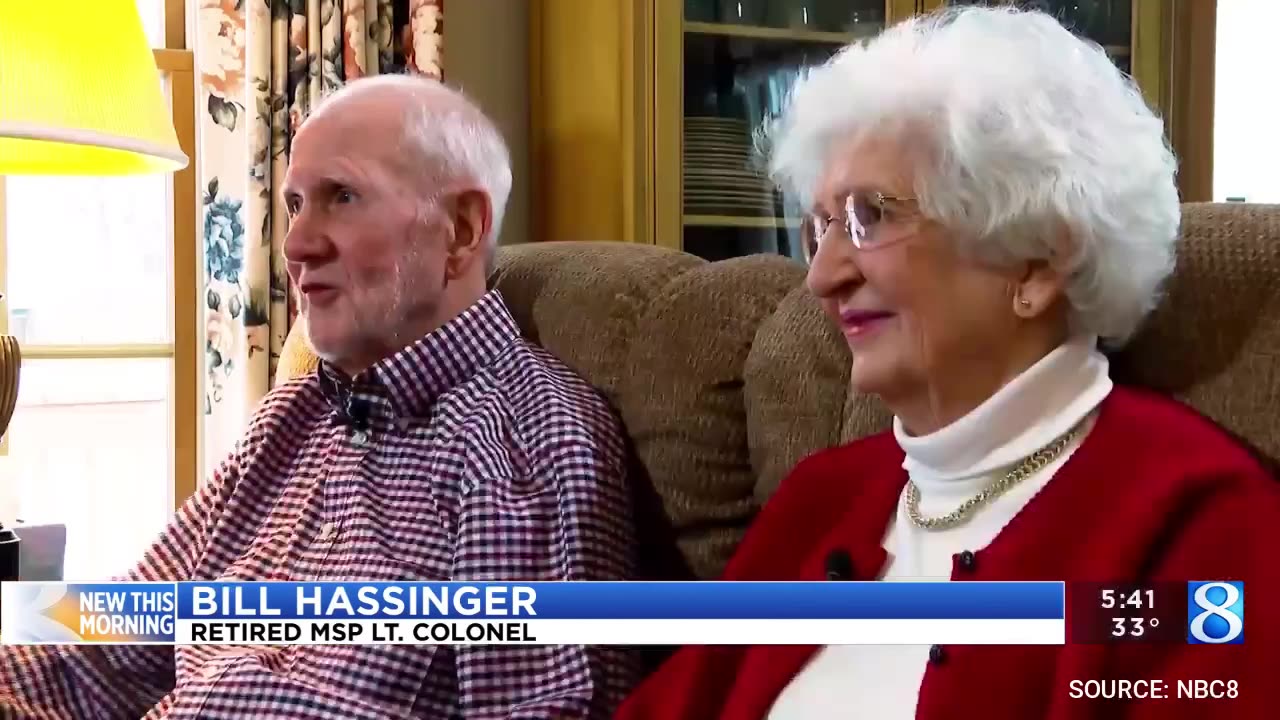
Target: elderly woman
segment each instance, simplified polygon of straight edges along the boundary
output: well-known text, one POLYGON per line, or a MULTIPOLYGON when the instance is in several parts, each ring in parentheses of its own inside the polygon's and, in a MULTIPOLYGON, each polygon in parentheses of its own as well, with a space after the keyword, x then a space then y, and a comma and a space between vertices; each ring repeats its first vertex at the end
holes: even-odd
POLYGON ((782 117, 770 128, 771 166, 781 186, 810 207, 808 285, 852 349, 852 388, 880 397, 896 416, 891 431, 816 454, 801 463, 762 510, 725 572, 730 580, 1044 580, 1141 582, 1234 579, 1247 581, 1250 601, 1245 645, 695 647, 681 649, 630 697, 618 716, 627 720, 898 718, 1064 719, 1069 718, 1276 717, 1271 680, 1280 590, 1274 553, 1280 545, 1280 488, 1249 453, 1213 423, 1170 399, 1113 384, 1098 344, 1122 345, 1153 307, 1174 263, 1180 208, 1161 122, 1099 47, 1079 40, 1046 14, 970 7, 903 22, 864 45, 854 45, 800 80, 782 117), (1071 680, 1159 680, 1167 700, 1076 699, 1071 680), (1208 701, 1178 698, 1177 680, 1235 680, 1236 695, 1208 701))

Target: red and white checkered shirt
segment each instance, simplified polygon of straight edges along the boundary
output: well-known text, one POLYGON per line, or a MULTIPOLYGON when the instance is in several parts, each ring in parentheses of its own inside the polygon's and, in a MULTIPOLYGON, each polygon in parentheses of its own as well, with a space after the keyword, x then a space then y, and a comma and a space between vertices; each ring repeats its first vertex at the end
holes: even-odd
MULTIPOLYGON (((186 503, 127 579, 151 581, 199 579, 396 581, 628 579, 633 569, 633 533, 620 427, 604 400, 585 382, 541 349, 524 341, 498 292, 492 292, 451 323, 350 381, 325 368, 271 391, 239 446, 201 490, 186 503)), ((350 646, 210 647, 100 646, 9 648, 0 653, 0 718, 220 718, 362 720, 393 718, 608 718, 636 678, 636 659, 626 650, 576 646, 350 646)))

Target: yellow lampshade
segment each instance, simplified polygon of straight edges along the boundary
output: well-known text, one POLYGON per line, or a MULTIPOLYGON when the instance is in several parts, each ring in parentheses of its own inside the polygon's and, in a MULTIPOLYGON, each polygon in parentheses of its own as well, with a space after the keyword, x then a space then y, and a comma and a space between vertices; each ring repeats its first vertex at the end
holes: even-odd
POLYGON ((177 171, 189 163, 178 143, 169 107, 135 0, 0 0, 0 175, 116 175, 177 171))

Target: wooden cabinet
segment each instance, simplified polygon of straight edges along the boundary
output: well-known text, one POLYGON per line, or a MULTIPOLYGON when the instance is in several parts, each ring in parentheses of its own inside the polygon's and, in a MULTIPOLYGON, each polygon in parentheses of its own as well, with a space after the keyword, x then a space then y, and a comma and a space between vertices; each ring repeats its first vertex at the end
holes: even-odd
MULTIPOLYGON (((752 132, 764 118, 777 111, 791 81, 802 67, 823 61, 848 42, 870 36, 900 19, 938 7, 944 0, 531 0, 531 71, 532 237, 537 240, 595 240, 651 243, 681 249, 713 259, 759 252, 797 255, 787 201, 772 190, 754 159, 752 132)), ((1184 200, 1210 200, 1214 0, 987 0, 1045 7, 1081 34, 1104 46, 1118 66, 1134 75, 1151 105, 1162 114, 1182 163, 1180 182, 1184 200)))

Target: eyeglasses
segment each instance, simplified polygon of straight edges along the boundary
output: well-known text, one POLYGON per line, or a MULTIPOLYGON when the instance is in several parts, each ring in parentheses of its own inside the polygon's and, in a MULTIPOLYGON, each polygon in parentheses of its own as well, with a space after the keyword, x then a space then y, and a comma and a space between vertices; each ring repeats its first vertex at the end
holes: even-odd
POLYGON ((806 263, 811 263, 820 242, 827 235, 833 225, 842 227, 846 237, 857 248, 867 250, 883 245, 881 227, 887 205, 917 202, 915 198, 888 195, 878 192, 849 194, 845 199, 843 217, 830 217, 818 214, 809 214, 802 223, 802 244, 806 263))

